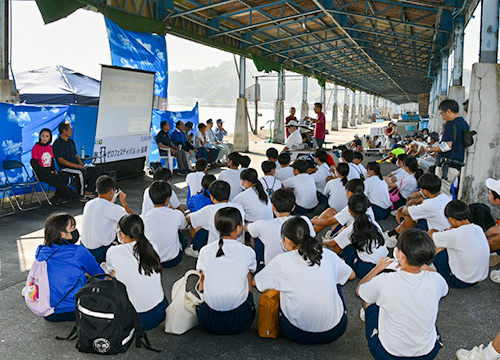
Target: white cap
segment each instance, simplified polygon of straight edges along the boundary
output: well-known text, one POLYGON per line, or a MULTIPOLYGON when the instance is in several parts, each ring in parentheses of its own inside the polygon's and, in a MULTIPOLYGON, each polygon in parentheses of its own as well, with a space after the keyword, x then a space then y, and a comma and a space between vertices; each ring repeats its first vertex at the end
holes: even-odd
POLYGON ((498 194, 500 194, 500 180, 496 180, 491 178, 488 178, 485 183, 487 188, 497 193, 498 194))
POLYGON ((359 138, 359 135, 357 134, 355 134, 354 137, 359 138))
POLYGON ((286 127, 293 126, 299 127, 298 126, 298 122, 294 120, 289 121, 286 125, 286 127))

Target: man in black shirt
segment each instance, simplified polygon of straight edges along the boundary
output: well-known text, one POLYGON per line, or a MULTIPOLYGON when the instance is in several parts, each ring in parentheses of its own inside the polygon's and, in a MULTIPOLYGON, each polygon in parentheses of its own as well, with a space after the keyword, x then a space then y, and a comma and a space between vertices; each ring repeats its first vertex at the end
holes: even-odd
POLYGON ((161 129, 156 136, 155 140, 159 149, 159 156, 167 156, 168 153, 167 150, 170 149, 172 155, 176 156, 178 164, 179 170, 179 174, 188 174, 188 154, 185 150, 181 149, 172 142, 169 132, 170 128, 168 121, 161 121, 160 125, 161 129))
POLYGON ((73 130, 69 121, 63 121, 58 125, 59 132, 59 136, 56 140, 53 145, 54 156, 56 159, 61 171, 64 172, 77 175, 77 190, 79 190, 81 195, 93 195, 95 192, 95 184, 96 180, 102 173, 102 169, 98 166, 86 167, 82 160, 78 155, 74 141, 70 138, 73 134, 73 130))

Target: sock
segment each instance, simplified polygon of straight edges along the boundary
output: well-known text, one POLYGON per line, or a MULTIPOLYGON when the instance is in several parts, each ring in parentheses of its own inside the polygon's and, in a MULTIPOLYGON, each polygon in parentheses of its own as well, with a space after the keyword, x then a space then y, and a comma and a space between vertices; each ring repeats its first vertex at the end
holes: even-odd
POLYGON ((396 236, 397 234, 397 233, 396 229, 392 229, 394 230, 390 230, 388 233, 389 236, 396 236))
POLYGON ((492 343, 491 341, 487 347, 483 348, 482 355, 484 359, 485 360, 495 360, 500 359, 500 354, 493 348, 492 343))

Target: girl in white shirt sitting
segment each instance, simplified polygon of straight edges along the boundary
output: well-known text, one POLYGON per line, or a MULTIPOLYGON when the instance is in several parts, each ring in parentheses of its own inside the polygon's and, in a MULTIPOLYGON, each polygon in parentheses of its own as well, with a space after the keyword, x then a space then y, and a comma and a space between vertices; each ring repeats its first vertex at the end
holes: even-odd
POLYGON ((385 245, 382 229, 374 220, 367 216, 367 211, 369 203, 365 195, 361 194, 353 194, 349 199, 348 204, 349 212, 354 219, 353 223, 346 227, 332 240, 325 240, 322 244, 334 248, 335 252, 340 253, 346 262, 355 272, 357 277, 361 279, 372 270, 381 258, 388 255, 388 251, 385 245))
POLYGON ((398 188, 399 194, 399 200, 393 202, 393 207, 395 210, 405 205, 409 195, 416 191, 417 187, 417 181, 419 177, 424 173, 418 166, 418 161, 412 157, 405 158, 403 170, 407 172, 407 175, 402 180, 397 183, 389 184, 389 188, 390 190, 398 188))
POLYGON ((347 265, 333 252, 329 250, 323 250, 320 243, 314 238, 310 236, 310 230, 307 223, 303 218, 294 216, 288 219, 282 226, 282 246, 284 253, 273 258, 269 264, 254 277, 254 284, 260 292, 272 289, 280 291, 280 311, 279 319, 281 331, 294 342, 305 344, 324 344, 333 342, 345 332, 347 325, 347 316, 340 286, 346 283, 350 279, 354 279, 355 275, 351 268, 347 265))
POLYGON ((400 271, 382 273, 394 260, 387 258, 382 258, 374 269, 360 281, 356 292, 364 302, 366 327, 366 335, 371 355, 377 360, 417 358, 424 360, 435 358, 442 346, 439 333, 435 325, 438 312, 439 300, 448 293, 448 287, 442 276, 435 271, 426 271, 422 268, 433 260, 435 248, 431 238, 423 231, 411 229, 403 233, 398 239, 397 246, 394 250, 394 255, 400 266, 400 271))
POLYGON ((109 249, 106 256, 106 263, 109 273, 126 286, 128 296, 135 309, 139 313, 144 330, 149 330, 158 326, 165 318, 165 311, 168 303, 163 291, 161 281, 161 262, 156 250, 144 235, 144 223, 139 215, 129 214, 122 217, 118 223, 117 238, 122 245, 114 246, 109 249))
POLYGON ((347 176, 350 168, 347 163, 340 163, 335 167, 334 178, 328 181, 326 185, 324 190, 324 194, 328 197, 328 206, 337 212, 342 210, 347 204, 346 185, 348 181, 347 176))
POLYGON ((255 271, 257 265, 253 249, 240 243, 236 240, 243 230, 243 220, 239 210, 232 207, 225 207, 217 211, 214 218, 216 228, 220 234, 219 241, 208 244, 201 249, 196 267, 202 274, 199 289, 204 291, 205 302, 197 307, 197 314, 200 326, 204 330, 213 334, 226 335, 240 334, 249 329, 254 319, 256 312, 250 283, 251 279, 251 272, 255 271))
POLYGON ((236 196, 233 201, 235 203, 239 203, 243 208, 245 212, 245 222, 253 222, 259 220, 269 220, 273 219, 273 212, 271 202, 267 194, 258 178, 257 171, 253 167, 242 171, 240 175, 241 185, 245 190, 236 196))
POLYGON ((375 215, 375 220, 382 220, 387 218, 390 214, 392 205, 389 194, 389 189, 387 184, 384 180, 380 168, 380 164, 374 161, 367 164, 367 174, 368 178, 364 181, 365 186, 365 190, 364 192, 371 204, 372 209, 375 215))

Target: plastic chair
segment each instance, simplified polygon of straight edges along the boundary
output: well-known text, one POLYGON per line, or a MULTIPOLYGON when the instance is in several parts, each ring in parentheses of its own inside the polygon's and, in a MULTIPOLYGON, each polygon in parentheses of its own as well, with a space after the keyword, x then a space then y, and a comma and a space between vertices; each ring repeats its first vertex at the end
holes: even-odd
POLYGON ((15 213, 15 209, 13 204, 10 198, 9 191, 14 195, 14 193, 11 185, 7 184, 4 184, 0 178, 0 185, 1 199, 0 201, 2 210, 3 209, 5 209, 5 199, 7 198, 9 199, 9 203, 12 209, 12 211, 4 214, 0 214, 0 217, 11 215, 15 213))
MULTIPOLYGON (((14 200, 19 210, 24 211, 32 210, 41 207, 42 203, 38 194, 36 190, 36 185, 40 185, 41 188, 42 185, 36 176, 30 177, 26 168, 22 162, 15 160, 3 160, 2 163, 2 167, 6 180, 6 184, 11 186, 12 191, 14 200), (18 169, 22 169, 21 173, 23 180, 14 182, 10 180, 7 171, 13 171, 18 169), (35 195, 38 205, 33 206, 25 208, 20 206, 25 204, 27 192, 27 188, 31 186, 30 197, 29 203, 33 205, 33 194, 35 195), (23 194, 21 203, 18 200, 13 190, 23 188, 23 194), (23 178, 26 177, 26 180, 23 178)), ((46 195, 44 191, 45 197, 46 195)))

